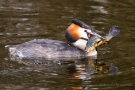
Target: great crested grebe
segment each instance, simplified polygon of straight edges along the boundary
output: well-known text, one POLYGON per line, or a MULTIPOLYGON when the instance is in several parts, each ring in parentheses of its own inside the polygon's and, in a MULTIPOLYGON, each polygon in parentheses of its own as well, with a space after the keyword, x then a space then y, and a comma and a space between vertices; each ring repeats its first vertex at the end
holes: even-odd
POLYGON ((102 44, 107 43, 112 37, 116 36, 119 32, 120 31, 114 28, 114 27, 110 29, 109 33, 104 37, 103 37, 99 35, 93 31, 92 31, 90 27, 83 22, 77 19, 73 19, 71 24, 67 29, 65 33, 65 38, 70 42, 68 43, 61 41, 56 40, 42 39, 36 39, 26 42, 23 43, 18 45, 7 45, 5 46, 9 48, 9 54, 11 59, 13 59, 17 58, 22 59, 41 58, 58 58, 75 57, 93 56, 95 56, 97 55, 97 52, 95 48, 101 45, 102 44))

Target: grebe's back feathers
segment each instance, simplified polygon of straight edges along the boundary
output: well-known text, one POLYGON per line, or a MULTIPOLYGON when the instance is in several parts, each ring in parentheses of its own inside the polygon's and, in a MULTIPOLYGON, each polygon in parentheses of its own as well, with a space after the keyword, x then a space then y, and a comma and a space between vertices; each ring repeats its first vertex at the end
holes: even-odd
POLYGON ((13 58, 17 59, 15 58, 19 57, 19 59, 31 59, 46 58, 60 58, 63 57, 61 58, 71 57, 69 58, 74 57, 86 56, 84 55, 86 54, 82 51, 78 49, 73 46, 70 45, 65 42, 56 40, 42 39, 36 39, 31 41, 30 41, 17 45, 9 45, 7 46, 9 49, 10 58, 15 59, 13 58))

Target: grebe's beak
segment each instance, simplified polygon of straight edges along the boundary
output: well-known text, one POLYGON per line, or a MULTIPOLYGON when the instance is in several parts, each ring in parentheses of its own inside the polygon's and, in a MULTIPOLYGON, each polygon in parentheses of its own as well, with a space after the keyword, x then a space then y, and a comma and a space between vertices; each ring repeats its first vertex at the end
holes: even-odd
POLYGON ((107 41, 100 38, 96 36, 92 36, 91 39, 89 39, 86 45, 85 50, 86 54, 90 53, 91 51, 95 49, 99 46, 103 44, 107 44, 108 42, 107 41))

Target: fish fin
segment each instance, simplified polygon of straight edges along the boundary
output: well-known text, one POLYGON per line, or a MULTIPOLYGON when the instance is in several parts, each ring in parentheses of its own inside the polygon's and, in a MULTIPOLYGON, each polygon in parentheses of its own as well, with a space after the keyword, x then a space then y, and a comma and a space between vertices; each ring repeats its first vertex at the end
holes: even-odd
POLYGON ((110 28, 109 32, 105 37, 106 41, 108 41, 114 37, 119 34, 120 31, 118 30, 113 26, 114 27, 110 28))
POLYGON ((111 29, 110 27, 109 34, 110 35, 113 37, 114 37, 119 34, 120 31, 116 29, 115 29, 114 25, 111 29))

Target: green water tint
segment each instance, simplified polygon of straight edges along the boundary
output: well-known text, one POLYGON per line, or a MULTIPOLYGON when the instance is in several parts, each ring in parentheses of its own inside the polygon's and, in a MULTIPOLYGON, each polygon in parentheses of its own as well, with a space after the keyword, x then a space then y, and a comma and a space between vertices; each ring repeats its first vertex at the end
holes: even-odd
POLYGON ((121 89, 130 90, 134 89, 135 79, 134 81, 135 76, 134 75, 135 69, 134 60, 135 56, 134 43, 135 39, 134 32, 135 28, 134 26, 135 16, 134 7, 135 1, 131 0, 122 1, 110 0, 111 1, 105 0, 83 0, 66 1, 58 0, 56 1, 52 0, 46 1, 42 0, 22 1, 15 0, 9 1, 3 0, 0 4, 0 58, 1 56, 0 65, 0 90, 31 90, 35 89, 50 90, 72 90, 78 88, 83 90, 100 89, 98 90, 105 89, 113 89, 117 90, 121 89), (102 61, 103 65, 97 62, 97 70, 95 67, 95 60, 92 68, 86 59, 72 59, 68 61, 60 61, 56 59, 46 62, 46 60, 43 62, 36 60, 35 59, 35 63, 27 60, 30 66, 22 64, 18 64, 17 62, 11 61, 8 58, 8 52, 4 46, 7 45, 13 45, 22 43, 30 40, 37 39, 41 39, 41 38, 61 40, 66 42, 65 35, 64 37, 65 30, 69 25, 74 18, 77 18, 86 23, 92 28, 94 29, 94 31, 104 37, 110 28, 110 27, 115 26, 119 31, 120 29, 120 34, 116 37, 110 41, 109 45, 102 46, 97 48, 98 52, 98 62, 102 61), (73 67, 69 70, 73 70, 79 65, 84 65, 84 74, 83 79, 78 79, 81 81, 76 82, 72 82, 70 79, 73 73, 68 72, 70 66, 73 67), (114 70, 118 71, 117 75, 112 76, 108 74, 110 72, 104 73, 111 65, 114 70), (85 77, 87 76, 91 76, 91 73, 87 72, 92 70, 86 70, 86 67, 90 67, 95 70, 92 79, 85 77), (102 66, 104 72, 100 71, 102 66))

